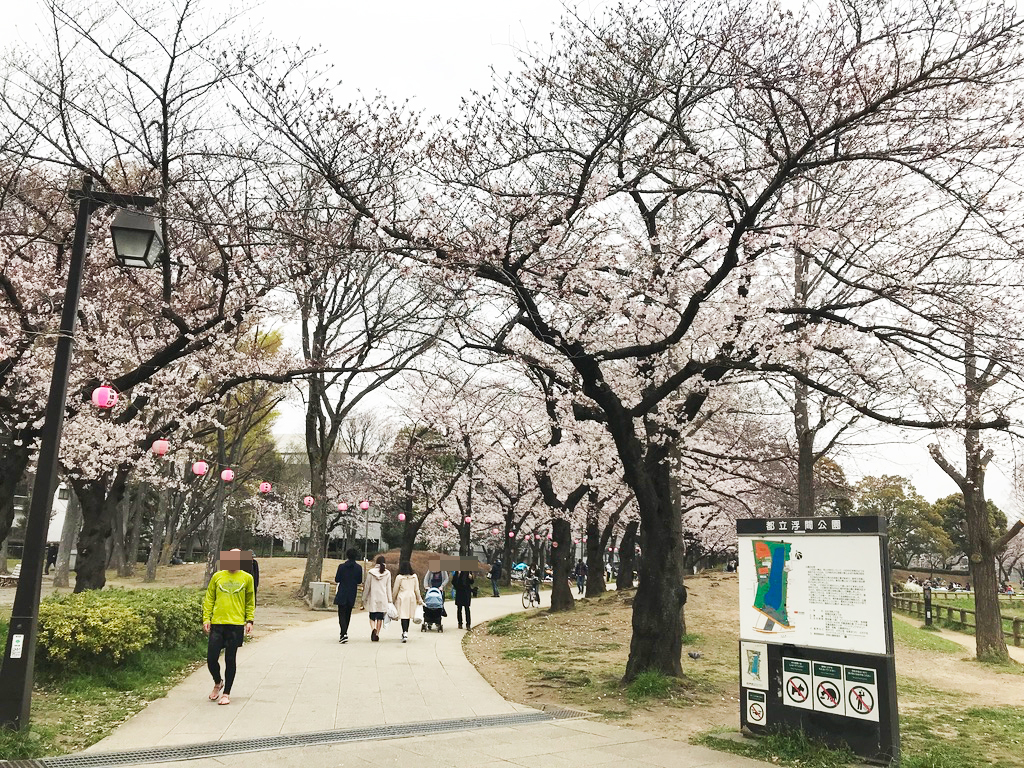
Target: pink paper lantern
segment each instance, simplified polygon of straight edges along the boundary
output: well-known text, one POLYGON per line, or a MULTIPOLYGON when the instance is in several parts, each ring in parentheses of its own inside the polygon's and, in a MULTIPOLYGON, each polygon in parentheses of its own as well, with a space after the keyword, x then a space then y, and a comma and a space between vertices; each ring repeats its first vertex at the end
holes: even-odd
POLYGON ((260 493, 264 493, 265 494, 271 492, 272 488, 272 484, 266 481, 260 482, 259 489, 260 493))
POLYGON ((340 502, 337 506, 338 511, 343 512, 347 511, 348 509, 348 504, 345 502, 340 502))
POLYGON ((472 520, 471 516, 467 516, 463 519, 466 524, 470 524, 472 521, 472 520))
POLYGON ((400 522, 404 522, 406 519, 406 515, 403 513, 399 513, 397 517, 400 522))
POLYGON ((448 520, 444 520, 442 524, 445 529, 447 529, 450 527, 450 523, 448 520))
POLYGON ((312 507, 315 503, 315 499, 311 496, 306 496, 303 500, 304 505, 308 507, 312 507))
POLYGON ((558 543, 557 541, 553 541, 552 544, 552 546, 556 548, 558 547, 558 543))
POLYGON ((199 476, 203 476, 207 474, 209 467, 208 463, 204 461, 200 460, 201 461, 194 462, 192 466, 192 471, 195 475, 199 476))
POLYGON ((169 441, 162 439, 158 439, 153 442, 151 449, 154 454, 161 457, 165 455, 169 449, 169 441))
POLYGON ((552 534, 549 533, 547 536, 547 538, 550 542, 553 539, 552 534))
POLYGON ((492 535, 498 535, 499 531, 497 528, 493 528, 491 532, 492 535))
POLYGON ((515 533, 513 532, 509 532, 508 535, 509 538, 515 538, 515 533))
POLYGON ((367 500, 362 500, 359 504, 360 509, 365 511, 369 509, 371 503, 367 500))
POLYGON ((228 467, 221 472, 220 476, 223 482, 228 483, 232 482, 235 478, 235 474, 233 470, 228 467))
POLYGON ((111 387, 107 386, 101 386, 93 390, 91 398, 93 403, 97 408, 106 409, 112 408, 118 401, 118 392, 111 387))

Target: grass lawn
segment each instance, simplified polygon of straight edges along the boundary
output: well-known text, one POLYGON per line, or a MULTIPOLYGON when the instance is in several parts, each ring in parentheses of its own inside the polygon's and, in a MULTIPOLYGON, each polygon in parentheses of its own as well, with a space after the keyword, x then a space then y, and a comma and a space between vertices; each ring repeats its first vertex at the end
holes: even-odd
MULTIPOLYGON (((87 669, 72 675, 62 675, 37 666, 33 693, 30 728, 17 733, 0 730, 0 760, 24 759, 66 754, 79 751, 101 739, 141 709, 151 700, 162 697, 183 678, 205 662, 205 640, 199 640, 193 646, 169 650, 140 652, 116 667, 87 669)), ((0 642, 6 642, 8 627, 6 621, 0 619, 0 642)))
MULTIPOLYGON (((683 656, 684 680, 673 680, 654 674, 644 674, 627 687, 621 686, 630 636, 630 593, 608 593, 596 599, 580 601, 575 611, 552 615, 543 609, 490 621, 486 632, 468 634, 464 641, 467 654, 481 672, 507 699, 533 706, 544 704, 584 709, 610 721, 672 738, 707 744, 781 765, 821 768, 846 765, 851 755, 822 750, 798 736, 786 735, 739 744, 708 738, 713 731, 738 730, 737 581, 722 574, 710 574, 688 580, 690 600, 686 607, 687 638, 683 656)), ((1024 710, 1020 705, 1020 665, 986 665, 972 661, 963 646, 913 624, 895 620, 894 635, 897 651, 898 689, 903 750, 902 768, 967 768, 1024 766, 1024 710)))

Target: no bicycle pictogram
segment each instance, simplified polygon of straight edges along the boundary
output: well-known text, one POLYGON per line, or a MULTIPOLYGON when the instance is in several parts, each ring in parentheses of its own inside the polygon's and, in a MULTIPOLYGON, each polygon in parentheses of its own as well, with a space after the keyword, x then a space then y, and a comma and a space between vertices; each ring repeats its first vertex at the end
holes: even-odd
POLYGON ((802 703, 808 698, 809 692, 809 687, 806 681, 801 677, 794 675, 788 679, 786 687, 786 696, 797 703, 802 703))
POLYGON ((864 715, 868 714, 874 709, 874 697, 870 690, 862 686, 852 686, 849 691, 849 703, 853 710, 859 714, 864 715))
POLYGON ((839 706, 841 698, 838 688, 835 683, 826 680, 819 683, 816 694, 821 705, 829 709, 833 709, 839 706))

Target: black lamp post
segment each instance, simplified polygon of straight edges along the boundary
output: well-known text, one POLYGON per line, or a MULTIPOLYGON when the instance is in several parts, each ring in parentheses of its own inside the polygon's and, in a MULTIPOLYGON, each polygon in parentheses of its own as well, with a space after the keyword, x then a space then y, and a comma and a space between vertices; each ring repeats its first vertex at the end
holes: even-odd
MULTIPOLYGON (((78 204, 73 244, 52 376, 46 408, 31 504, 27 518, 21 572, 16 592, 3 662, 0 668, 0 725, 17 731, 28 724, 30 709, 45 542, 58 468, 60 439, 63 425, 73 342, 89 233, 89 223, 93 211, 105 206, 144 208, 155 205, 158 199, 150 197, 94 192, 92 177, 86 176, 80 189, 69 194, 78 204)), ((115 219, 112 229, 115 252, 123 266, 153 266, 163 246, 151 219, 145 215, 122 210, 115 219)))

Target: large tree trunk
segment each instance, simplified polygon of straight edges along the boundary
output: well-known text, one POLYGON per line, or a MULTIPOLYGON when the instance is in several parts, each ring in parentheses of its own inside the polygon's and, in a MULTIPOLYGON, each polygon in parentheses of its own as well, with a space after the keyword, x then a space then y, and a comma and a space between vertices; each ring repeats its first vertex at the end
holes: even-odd
POLYGON ((668 462, 645 462, 644 475, 634 486, 642 524, 641 545, 643 553, 640 563, 640 580, 633 604, 632 635, 624 682, 629 682, 642 672, 652 670, 671 676, 682 676, 681 656, 683 628, 681 618, 683 605, 685 601, 682 528, 681 517, 672 503, 672 481, 668 462))
POLYGON ((571 524, 568 520, 557 519, 553 520, 553 535, 551 556, 553 571, 551 606, 551 612, 570 610, 575 609, 575 601, 569 579, 572 565, 572 552, 571 548, 572 538, 571 524))
POLYGON ((59 545, 57 558, 53 581, 54 587, 68 588, 70 584, 69 580, 71 553, 76 547, 82 520, 81 509, 76 490, 69 483, 70 493, 59 545))
POLYGON ((603 594, 607 588, 604 567, 604 548, 601 533, 597 526, 596 521, 588 521, 587 526, 586 545, 586 557, 588 570, 585 597, 590 598, 603 594))
POLYGON ((626 526, 619 549, 619 569, 616 581, 616 589, 620 591, 634 588, 633 575, 636 543, 639 521, 630 521, 626 526))
POLYGON ((113 531, 110 541, 110 554, 107 565, 108 569, 115 570, 120 574, 123 570, 126 559, 125 546, 125 538, 127 533, 129 502, 131 494, 131 488, 127 488, 116 508, 115 517, 112 527, 113 531))
MULTIPOLYGON (((995 558, 996 553, 984 491, 986 467, 992 457, 992 451, 983 449, 980 430, 966 429, 964 438, 965 470, 962 475, 943 455, 938 445, 928 446, 932 458, 960 488, 964 498, 971 575, 975 591, 976 657, 979 661, 1007 661, 1009 657, 1002 628, 995 558)), ((972 328, 968 328, 965 338, 965 420, 969 423, 980 421, 981 398, 992 382, 979 370, 972 328)))
POLYGON ((119 576, 128 577, 133 575, 137 564, 139 543, 141 538, 142 518, 143 508, 145 504, 145 485, 139 484, 135 489, 132 500, 129 528, 126 544, 126 554, 124 566, 119 572, 119 576))
POLYGON ((129 471, 128 467, 118 467, 111 480, 109 474, 92 481, 72 481, 81 505, 83 525, 79 536, 75 588, 76 593, 94 589, 102 589, 105 584, 106 548, 112 533, 117 509, 125 490, 125 482, 129 471))
POLYGON ((797 459, 798 485, 796 514, 803 517, 810 517, 814 515, 816 504, 814 482, 814 468, 815 462, 814 447, 815 433, 810 426, 807 385, 798 381, 795 385, 794 412, 798 455, 797 459))
POLYGON ((144 581, 149 582, 155 581, 157 571, 165 541, 171 538, 169 530, 165 532, 165 526, 167 522, 168 509, 167 509, 169 489, 162 487, 158 489, 156 510, 153 516, 150 550, 147 559, 144 581))
MULTIPOLYGON (((226 520, 225 511, 225 505, 226 489, 225 484, 220 478, 215 477, 216 484, 213 518, 210 526, 207 547, 206 567, 204 577, 204 586, 208 585, 218 566, 219 555, 223 540, 226 520)), ((227 452, 225 438, 225 430, 218 426, 217 435, 218 455, 217 472, 226 465, 227 452)), ((223 424, 225 420, 225 413, 221 410, 218 414, 218 423, 223 424)))
POLYGON ((14 522, 15 508, 14 508, 16 489, 28 466, 31 456, 31 452, 29 447, 32 443, 31 439, 25 440, 23 445, 19 446, 13 445, 13 438, 11 444, 5 445, 0 450, 0 542, 6 541, 14 522))
POLYGON ((0 574, 6 574, 10 573, 8 565, 8 543, 6 539, 0 542, 0 574))
POLYGON ((312 468, 311 493, 315 501, 310 511, 310 533, 305 566, 301 585, 297 596, 304 597, 309 593, 310 583, 322 581, 323 564, 325 553, 325 546, 327 519, 327 476, 326 456, 323 462, 312 468))

